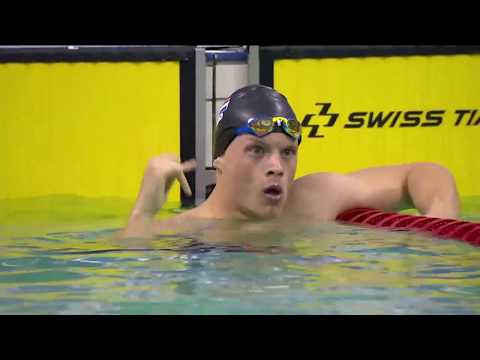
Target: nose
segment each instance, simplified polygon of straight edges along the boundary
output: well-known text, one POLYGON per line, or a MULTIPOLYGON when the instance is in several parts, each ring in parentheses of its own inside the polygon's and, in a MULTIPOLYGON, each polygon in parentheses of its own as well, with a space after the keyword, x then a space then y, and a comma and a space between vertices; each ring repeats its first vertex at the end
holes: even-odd
POLYGON ((279 154, 274 153, 270 156, 269 156, 267 168, 267 176, 283 176, 284 173, 282 160, 279 154))

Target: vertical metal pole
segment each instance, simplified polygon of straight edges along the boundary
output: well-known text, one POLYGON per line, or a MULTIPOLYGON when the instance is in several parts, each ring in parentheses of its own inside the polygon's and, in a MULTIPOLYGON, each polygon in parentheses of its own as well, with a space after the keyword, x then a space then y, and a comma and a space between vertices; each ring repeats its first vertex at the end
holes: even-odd
POLYGON ((213 137, 215 126, 216 128, 216 58, 217 54, 213 54, 212 71, 212 145, 212 152, 213 154, 214 144, 214 135, 213 137))
POLYGON ((248 61, 248 81, 249 85, 253 85, 258 84, 260 83, 259 68, 259 46, 249 46, 248 61))
MULTIPOLYGON (((197 168, 195 174, 195 206, 200 204, 206 199, 206 186, 215 183, 215 170, 206 170, 207 162, 205 150, 207 139, 206 132, 207 126, 211 126, 211 122, 206 115, 206 101, 207 97, 206 80, 206 70, 207 66, 205 49, 201 48, 196 48, 195 52, 196 60, 196 75, 195 92, 196 96, 195 109, 196 132, 195 137, 195 148, 197 164, 197 168)), ((215 119, 214 113, 212 118, 215 119)))
POLYGON ((195 174, 195 205, 198 205, 205 196, 205 186, 203 181, 206 161, 205 156, 205 131, 206 133, 205 127, 207 123, 205 107, 206 103, 206 60, 205 49, 201 48, 196 48, 195 51, 196 62, 195 75, 196 80, 195 85, 195 120, 196 124, 195 145, 195 156, 197 163, 197 168, 195 174))

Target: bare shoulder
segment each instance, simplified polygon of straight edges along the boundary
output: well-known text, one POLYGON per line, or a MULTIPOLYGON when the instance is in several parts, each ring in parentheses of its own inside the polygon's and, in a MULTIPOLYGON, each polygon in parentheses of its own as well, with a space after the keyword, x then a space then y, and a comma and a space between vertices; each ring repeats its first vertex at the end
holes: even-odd
POLYGON ((296 192, 304 194, 314 192, 317 194, 325 195, 329 193, 345 190, 345 186, 352 184, 352 177, 347 174, 344 174, 332 172, 318 172, 301 177, 295 180, 291 188, 296 192))
POLYGON ((328 185, 332 185, 336 183, 336 181, 345 177, 345 175, 339 173, 331 172, 318 172, 307 175, 303 176, 295 180, 293 184, 294 187, 316 187, 328 185))
POLYGON ((323 220, 327 221, 334 220, 343 207, 345 195, 345 189, 349 187, 348 184, 351 180, 348 176, 338 173, 320 172, 301 177, 294 181, 291 188, 286 208, 288 213, 313 219, 323 220))
POLYGON ((158 220, 152 224, 151 231, 155 234, 163 232, 168 232, 172 231, 177 232, 191 231, 196 228, 197 220, 202 219, 199 213, 198 208, 194 208, 177 215, 175 215, 166 219, 158 220))

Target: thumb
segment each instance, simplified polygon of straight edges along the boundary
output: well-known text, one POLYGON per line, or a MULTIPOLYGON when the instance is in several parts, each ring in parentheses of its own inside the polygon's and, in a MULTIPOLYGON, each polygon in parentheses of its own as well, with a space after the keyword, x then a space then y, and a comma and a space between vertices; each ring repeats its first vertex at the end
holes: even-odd
POLYGON ((181 164, 182 170, 184 172, 189 172, 195 169, 197 165, 197 163, 195 159, 191 159, 186 161, 181 164))

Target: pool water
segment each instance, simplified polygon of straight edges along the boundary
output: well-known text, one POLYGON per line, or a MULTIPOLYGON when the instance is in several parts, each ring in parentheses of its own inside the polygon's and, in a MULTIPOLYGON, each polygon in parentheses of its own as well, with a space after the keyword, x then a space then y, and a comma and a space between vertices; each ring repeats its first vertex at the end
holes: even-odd
POLYGON ((187 233, 165 233, 148 240, 131 239, 119 241, 113 235, 123 226, 122 219, 107 220, 96 219, 82 224, 21 225, 0 228, 0 279, 0 313, 5 314, 480 314, 480 248, 456 241, 437 239, 410 232, 392 232, 333 223, 315 224, 288 224, 272 221, 264 223, 209 222, 200 230, 187 233))

